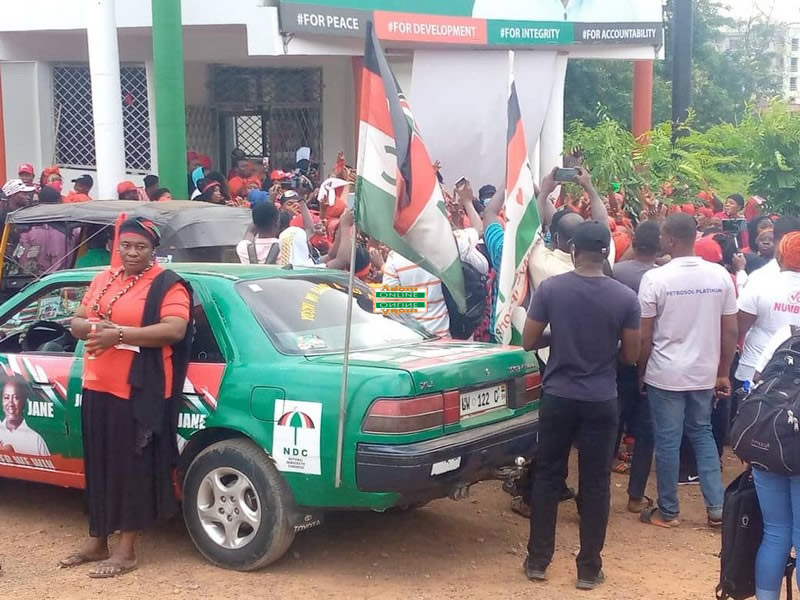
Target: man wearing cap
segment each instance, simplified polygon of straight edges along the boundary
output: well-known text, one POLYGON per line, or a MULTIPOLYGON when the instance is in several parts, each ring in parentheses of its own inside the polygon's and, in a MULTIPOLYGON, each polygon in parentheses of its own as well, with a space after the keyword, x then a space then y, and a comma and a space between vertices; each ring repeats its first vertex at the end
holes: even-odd
POLYGON ((3 208, 0 212, 0 216, 2 216, 2 222, 5 223, 5 218, 8 213, 24 207, 30 204, 32 199, 32 195, 35 190, 35 186, 26 184, 20 179, 10 179, 2 188, 5 199, 3 208))
POLYGON ((34 186, 35 170, 32 164, 27 163, 23 163, 19 165, 18 170, 19 179, 23 181, 26 185, 30 186, 34 186))
POLYGON ((136 201, 140 200, 139 192, 135 184, 131 181, 126 180, 119 183, 117 187, 118 197, 121 200, 132 200, 136 201))
MULTIPOLYGON (((532 289, 536 289, 548 278, 569 272, 575 268, 570 250, 573 230, 584 221, 583 217, 567 209, 557 210, 551 198, 558 185, 555 179, 556 167, 542 179, 537 196, 537 205, 542 224, 530 253, 529 276, 532 289), (545 243, 545 231, 549 231, 551 238, 550 247, 545 243)), ((504 194, 499 193, 487 204, 484 214, 484 242, 493 267, 498 273, 501 266, 505 233, 499 215, 505 200, 504 194)), ((602 223, 608 223, 608 213, 603 201, 592 184, 591 175, 585 167, 579 167, 576 182, 583 187, 589 197, 592 218, 602 223)), ((529 498, 530 482, 527 472, 518 482, 512 502, 512 510, 527 518, 530 516, 529 498)), ((565 469, 562 488, 562 500, 566 501, 575 497, 575 492, 566 483, 567 469, 565 469)), ((536 355, 543 369, 549 357, 549 349, 543 346, 536 355)), ((493 302, 497 299, 497 279, 495 279, 493 302)), ((524 319, 524 307, 520 307, 516 314, 524 319)), ((495 311, 493 306, 492 313, 494 319, 495 311)))
POLYGON ((539 444, 531 503, 531 532, 525 568, 528 579, 543 582, 554 552, 557 515, 564 475, 573 443, 577 444, 579 453, 580 525, 581 548, 577 557, 578 589, 592 589, 603 582, 601 551, 604 545, 609 513, 611 460, 618 424, 616 372, 618 363, 634 364, 639 354, 640 309, 635 293, 626 286, 604 275, 604 265, 610 253, 611 237, 606 222, 591 221, 578 224, 572 232, 571 252, 575 266, 574 271, 546 279, 534 292, 523 334, 523 344, 526 350, 550 345, 550 358, 544 376, 540 412, 539 444), (548 324, 552 332, 549 340, 544 336, 548 324))
POLYGON ((74 189, 67 194, 63 201, 65 203, 78 203, 92 200, 89 194, 93 186, 93 179, 89 174, 85 174, 71 181, 74 183, 74 189))

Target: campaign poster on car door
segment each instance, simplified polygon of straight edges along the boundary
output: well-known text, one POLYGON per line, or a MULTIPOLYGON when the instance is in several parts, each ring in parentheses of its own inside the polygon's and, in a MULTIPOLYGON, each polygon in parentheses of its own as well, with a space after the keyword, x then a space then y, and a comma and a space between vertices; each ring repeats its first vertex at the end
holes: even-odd
POLYGON ((206 428, 206 421, 216 409, 220 385, 225 365, 216 363, 190 363, 184 384, 183 395, 183 402, 179 410, 178 419, 178 450, 182 451, 191 436, 198 431, 206 428))
POLYGON ((0 358, 0 393, 2 400, 2 419, 0 423, 0 472, 9 467, 28 468, 52 471, 77 471, 81 470, 80 459, 63 457, 68 453, 67 420, 67 382, 73 361, 72 357, 46 356, 24 356, 4 353, 0 358))
POLYGON ((331 0, 279 0, 281 29, 288 33, 305 33, 361 37, 365 35, 367 21, 373 21, 378 38, 387 41, 472 46, 526 46, 590 44, 618 44, 661 45, 663 41, 663 8, 660 0, 331 0))

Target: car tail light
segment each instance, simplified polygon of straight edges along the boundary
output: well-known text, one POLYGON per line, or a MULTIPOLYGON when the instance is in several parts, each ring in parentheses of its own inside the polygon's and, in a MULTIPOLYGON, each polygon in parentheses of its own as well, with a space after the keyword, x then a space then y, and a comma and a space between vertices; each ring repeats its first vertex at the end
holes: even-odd
POLYGON ((521 408, 539 399, 541 391, 541 374, 538 372, 525 375, 515 380, 515 391, 514 404, 513 408, 521 408))
POLYGON ((461 395, 459 390, 444 391, 444 424, 447 425, 456 424, 460 421, 461 406, 460 408, 461 395))
POLYGON ((445 405, 443 393, 409 398, 392 398, 376 399, 369 409, 362 428, 365 433, 391 434, 400 433, 415 433, 443 427, 445 420, 445 405))

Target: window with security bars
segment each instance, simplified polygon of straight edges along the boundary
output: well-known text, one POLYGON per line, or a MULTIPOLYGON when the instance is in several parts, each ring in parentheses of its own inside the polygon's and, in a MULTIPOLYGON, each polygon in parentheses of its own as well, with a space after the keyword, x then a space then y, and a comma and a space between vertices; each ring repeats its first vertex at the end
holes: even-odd
POLYGON ((225 126, 232 129, 228 136, 234 144, 252 158, 269 156, 274 167, 282 168, 294 165, 297 149, 304 146, 311 148, 313 157, 319 160, 322 152, 322 70, 317 68, 279 69, 213 66, 212 71, 212 101, 224 118, 225 126))
MULTIPOLYGON (((96 164, 91 82, 90 70, 87 65, 55 65, 52 70, 53 76, 56 163, 62 167, 95 168, 96 164)), ((120 71, 120 95, 122 107, 126 168, 133 171, 149 171, 151 166, 149 108, 147 90, 146 72, 144 66, 121 66, 120 71)))

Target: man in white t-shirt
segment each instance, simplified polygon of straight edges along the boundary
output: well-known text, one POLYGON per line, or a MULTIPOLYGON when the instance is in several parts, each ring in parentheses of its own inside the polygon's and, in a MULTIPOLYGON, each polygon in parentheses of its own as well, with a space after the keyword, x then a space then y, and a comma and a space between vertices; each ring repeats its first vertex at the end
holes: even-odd
MULTIPOLYGON (((440 279, 393 250, 388 256, 383 269, 383 284, 390 286, 406 286, 427 289, 428 312, 424 313, 412 314, 415 319, 433 335, 449 337, 450 320, 440 279)), ((480 236, 475 228, 468 228, 453 231, 459 251, 460 259, 470 264, 483 275, 488 274, 488 262, 484 256, 477 248, 480 236)))
POLYGON ((36 456, 49 456, 50 452, 42 436, 30 428, 25 421, 24 411, 28 396, 27 382, 19 376, 15 376, 6 380, 2 389, 2 404, 5 417, 0 424, 0 450, 11 451, 17 454, 36 456))
POLYGON ((729 372, 737 344, 736 294, 732 279, 723 267, 706 261, 694 255, 696 224, 692 217, 683 212, 669 216, 662 229, 661 240, 662 250, 674 258, 666 265, 645 273, 640 284, 639 298, 642 308, 642 350, 639 362, 640 380, 646 385, 653 423, 658 487, 658 506, 642 511, 642 521, 663 527, 677 527, 680 509, 677 495, 680 445, 684 432, 694 448, 702 490, 708 513, 709 526, 721 527, 723 492, 719 456, 712 433, 711 418, 715 395, 728 396, 731 391, 729 372))

